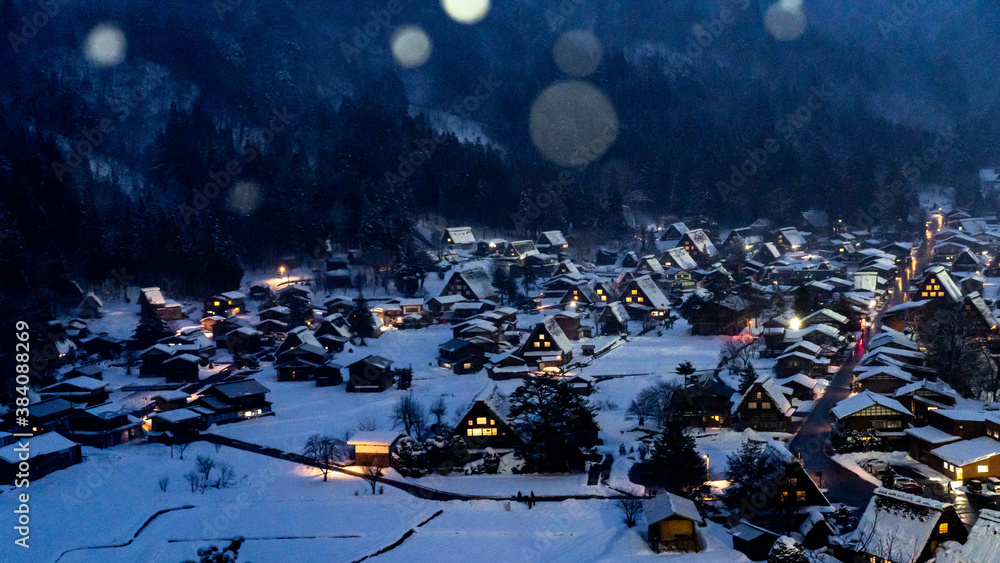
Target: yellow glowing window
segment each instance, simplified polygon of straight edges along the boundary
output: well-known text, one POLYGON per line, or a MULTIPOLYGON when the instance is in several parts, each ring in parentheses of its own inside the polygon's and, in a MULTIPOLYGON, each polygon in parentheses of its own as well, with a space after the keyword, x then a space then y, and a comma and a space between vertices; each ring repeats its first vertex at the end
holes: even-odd
POLYGON ((633 289, 632 291, 631 289, 631 294, 633 295, 637 295, 637 290, 633 289))
POLYGON ((469 420, 468 423, 469 426, 472 426, 473 425, 473 421, 471 420, 469 420))
POLYGON ((927 285, 926 287, 926 291, 927 289, 928 291, 933 289, 933 286, 931 285, 927 285))
POLYGON ((602 301, 606 301, 607 300, 607 296, 602 295, 601 298, 602 301))
POLYGON ((239 313, 240 311, 240 309, 239 308, 235 308, 234 307, 233 312, 234 315, 239 313))
POLYGON ((978 465, 977 468, 978 472, 982 474, 987 473, 989 470, 988 465, 978 465))
POLYGON ((468 429, 467 431, 467 435, 470 436, 474 435, 473 434, 473 430, 472 429, 468 429))
POLYGON ((941 534, 947 534, 948 532, 948 523, 944 522, 939 524, 938 528, 938 532, 941 534))
POLYGON ((763 398, 762 397, 762 393, 761 392, 757 392, 756 394, 756 398, 759 399, 763 398))
POLYGON ((550 342, 548 341, 547 340, 544 344, 546 348, 550 347, 550 342))
POLYGON ((534 342, 534 346, 535 348, 539 348, 540 346, 540 342, 536 342, 538 341, 534 342))
POLYGON ((470 363, 465 363, 463 367, 466 369, 470 369, 472 366, 472 364, 470 363))
POLYGON ((487 418, 485 417, 477 417, 476 422, 476 424, 481 425, 486 425, 487 418))
POLYGON ((220 302, 219 301, 215 301, 214 304, 216 306, 220 306, 220 302))
POLYGON ((483 432, 482 433, 482 429, 478 428, 474 428, 472 431, 472 435, 475 436, 481 436, 483 432))
POLYGON ((789 486, 795 487, 796 485, 797 487, 797 478, 789 478, 788 481, 789 486))
POLYGON ((940 286, 938 285, 934 285, 934 290, 940 290, 940 286))
POLYGON ((752 402, 748 403, 748 408, 751 409, 756 409, 757 407, 757 403, 755 402, 752 402))
POLYGON ((795 495, 797 503, 798 502, 804 502, 806 499, 806 495, 805 491, 796 491, 795 495))
POLYGON ((543 340, 545 339, 545 335, 543 334, 539 334, 539 340, 543 340))
POLYGON ((642 298, 641 296, 637 298, 637 302, 643 302, 643 296, 642 298))
POLYGON ((598 295, 602 295, 603 294, 603 290, 601 289, 597 289, 596 292, 598 295))
POLYGON ((770 403, 766 402, 762 402, 761 404, 761 408, 764 409, 769 409, 770 407, 770 403))
POLYGON ((228 305, 232 305, 232 301, 228 301, 227 303, 228 305))
POLYGON ((632 298, 631 297, 627 297, 626 299, 626 303, 627 302, 631 303, 632 302, 632 298))

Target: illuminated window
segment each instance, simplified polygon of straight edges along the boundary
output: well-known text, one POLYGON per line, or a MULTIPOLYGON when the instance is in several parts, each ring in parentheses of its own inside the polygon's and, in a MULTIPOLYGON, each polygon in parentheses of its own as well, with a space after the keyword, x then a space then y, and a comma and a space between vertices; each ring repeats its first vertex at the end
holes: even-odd
POLYGON ((474 428, 473 430, 472 428, 472 435, 475 436, 481 436, 483 433, 482 429, 478 428, 474 428))
POLYGON ((756 409, 757 407, 757 403, 755 402, 752 402, 748 403, 748 408, 751 409, 756 409))
POLYGON ((943 522, 939 524, 938 528, 938 532, 941 534, 947 534, 948 532, 948 523, 944 522, 943 522))
POLYGON ((767 402, 762 402, 761 404, 761 408, 764 409, 769 409, 771 405, 767 402))
POLYGON ((474 435, 473 434, 473 430, 472 429, 468 429, 467 431, 467 435, 470 436, 474 435))
POLYGON ((756 394, 756 398, 759 399, 763 398, 762 397, 762 393, 761 392, 757 392, 756 394))
POLYGON ((941 289, 939 285, 934 285, 934 290, 939 290, 941 289))
POLYGON ((789 478, 788 481, 789 486, 795 487, 796 485, 797 487, 797 478, 789 478))
POLYGON ((216 306, 220 306, 220 302, 219 301, 215 301, 214 304, 216 306))
POLYGON ((607 296, 603 295, 601 297, 602 302, 603 301, 607 301, 607 296))
POLYGON ((541 344, 541 343, 536 341, 535 343, 534 341, 534 346, 535 348, 539 348, 541 344))
POLYGON ((789 496, 788 492, 787 491, 783 491, 781 494, 781 497, 782 501, 787 501, 789 496))
POLYGON ((550 347, 551 342, 546 340, 544 344, 546 348, 550 347))
POLYGON ((637 290, 633 289, 632 291, 631 289, 631 294, 633 295, 637 295, 637 290))
POLYGON ((469 426, 472 426, 473 425, 473 421, 471 420, 469 420, 468 423, 469 426))
POLYGON ((485 417, 477 417, 476 422, 476 424, 481 425, 486 425, 487 418, 485 417))
POLYGON ((494 419, 490 419, 490 423, 491 425, 495 425, 495 421, 494 419))
POLYGON ((239 314, 240 310, 238 307, 233 309, 233 314, 239 314))
POLYGON ((981 474, 987 473, 989 470, 988 465, 979 465, 977 468, 978 472, 981 474))
POLYGON ((626 302, 630 303, 632 302, 632 298, 631 297, 627 297, 626 300, 626 302))
POLYGON ((603 294, 603 290, 598 288, 596 291, 596 292, 598 295, 602 295, 603 294))
POLYGON ((643 297, 639 296, 641 297, 637 297, 637 302, 643 302, 643 297))
POLYGON ((473 366, 472 365, 471 363, 465 363, 463 367, 465 368, 463 369, 469 369, 473 366))
POLYGON ((806 499, 806 495, 805 491, 796 491, 795 493, 795 497, 797 502, 804 502, 806 499))
POLYGON ((545 335, 543 334, 539 334, 539 340, 543 340, 545 339, 545 335))

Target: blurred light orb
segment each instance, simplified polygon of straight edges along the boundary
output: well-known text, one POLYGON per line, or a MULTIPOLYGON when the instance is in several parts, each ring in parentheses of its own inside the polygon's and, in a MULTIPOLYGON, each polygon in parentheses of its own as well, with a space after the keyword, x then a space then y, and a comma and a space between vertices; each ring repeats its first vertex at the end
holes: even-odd
POLYGON ((802 36, 807 27, 807 20, 801 5, 802 0, 779 0, 767 9, 764 19, 765 26, 770 34, 777 40, 786 42, 795 40, 802 36))
POLYGON ((430 57, 432 49, 432 41, 424 30, 416 26, 409 25, 400 27, 393 35, 390 42, 392 53, 398 64, 406 68, 417 68, 425 64, 430 57))
POLYGON ((250 215, 258 210, 262 202, 262 193, 260 187, 255 183, 247 181, 240 181, 235 183, 228 193, 227 202, 230 209, 237 214, 246 215, 250 215))
POLYGON ((556 64, 562 72, 575 77, 584 77, 593 73, 600 64, 603 53, 602 45, 596 36, 590 30, 570 30, 562 34, 557 40, 553 50, 553 56, 556 64))
POLYGON ((490 10, 491 4, 490 0, 441 0, 442 7, 452 20, 467 25, 473 25, 483 20, 488 14, 490 10))
POLYGON ((103 23, 94 27, 89 33, 85 41, 84 50, 85 57, 93 64, 104 67, 117 65, 125 58, 127 42, 124 34, 117 25, 109 23, 103 23))
POLYGON ((618 136, 619 122, 613 105, 606 95, 595 87, 582 81, 564 81, 555 83, 544 90, 533 103, 530 112, 530 134, 535 147, 549 160, 561 166, 583 166, 600 158, 610 147, 618 136))

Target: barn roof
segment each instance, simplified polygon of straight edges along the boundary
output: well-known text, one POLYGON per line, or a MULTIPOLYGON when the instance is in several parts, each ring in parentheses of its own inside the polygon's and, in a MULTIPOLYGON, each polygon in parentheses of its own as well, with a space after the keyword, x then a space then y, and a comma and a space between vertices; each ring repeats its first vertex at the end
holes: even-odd
POLYGON ((474 244, 476 240, 473 234, 471 227, 454 227, 445 229, 447 236, 451 239, 452 243, 457 245, 474 244))
POLYGON ((702 518, 693 501, 689 499, 672 494, 668 492, 664 492, 651 499, 643 500, 642 505, 648 523, 652 524, 674 516, 680 516, 698 523, 703 523, 702 518))

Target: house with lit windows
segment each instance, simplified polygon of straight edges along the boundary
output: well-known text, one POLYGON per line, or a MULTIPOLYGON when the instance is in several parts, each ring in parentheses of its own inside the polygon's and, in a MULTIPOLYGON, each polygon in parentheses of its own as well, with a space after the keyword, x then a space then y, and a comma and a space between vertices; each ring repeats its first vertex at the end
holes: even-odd
POLYGON ((455 434, 461 437, 465 442, 470 453, 480 453, 487 448, 491 448, 495 451, 508 451, 523 444, 522 440, 511 427, 507 420, 509 412, 509 403, 507 397, 496 386, 488 387, 473 400, 472 404, 455 429, 455 434))
POLYGON ((614 300, 614 293, 611 284, 605 281, 598 280, 592 283, 591 285, 600 302, 608 302, 614 300))
POLYGON ((880 449, 891 450, 904 450, 907 446, 905 431, 913 417, 912 413, 904 406, 894 399, 868 391, 863 391, 837 403, 831 411, 832 422, 831 429, 831 437, 835 446, 844 444, 856 439, 867 439, 878 438, 880 449))
POLYGON ((961 300, 962 296, 961 290, 943 266, 939 265, 927 269, 923 281, 919 284, 915 293, 913 296, 914 300, 932 300, 936 299, 943 300, 947 299, 952 302, 957 302, 961 300))
POLYGON ((203 309, 205 317, 214 316, 230 317, 246 311, 245 300, 245 294, 236 291, 217 294, 205 300, 203 309))
POLYGON ((441 239, 442 244, 447 246, 470 247, 476 244, 476 240, 471 227, 454 227, 452 228, 446 228, 441 239))
POLYGON ((554 317, 548 317, 542 322, 537 324, 515 355, 525 360, 528 364, 535 365, 541 370, 550 370, 557 371, 572 359, 573 348, 571 342, 557 321, 554 317))
POLYGON ((659 263, 666 269, 689 270, 689 271, 698 269, 698 265, 683 247, 678 247, 669 249, 662 253, 659 258, 659 263))
POLYGON ((563 305, 588 306, 595 305, 602 302, 601 297, 588 283, 582 283, 571 287, 566 291, 560 302, 563 305))
POLYGON ((731 408, 731 413, 734 418, 738 419, 743 427, 759 431, 769 431, 788 432, 791 426, 791 419, 795 410, 774 379, 767 376, 762 376, 757 379, 731 408))
POLYGON ((938 501, 916 495, 879 487, 875 491, 855 530, 847 539, 848 553, 835 553, 840 560, 864 561, 874 563, 922 563, 932 558, 939 545, 948 541, 965 542, 969 534, 952 504, 938 501))
POLYGON ((701 229, 695 229, 684 233, 678 242, 677 247, 683 248, 694 261, 701 267, 707 267, 720 258, 720 254, 708 234, 701 229))
POLYGON ((620 300, 624 305, 632 319, 648 321, 659 321, 670 315, 670 304, 666 297, 653 280, 647 274, 630 280, 624 285, 621 293, 620 300))
POLYGON ((925 461, 928 466, 934 469, 956 481, 962 481, 970 479, 979 479, 984 481, 991 477, 1000 477, 1000 442, 989 436, 983 436, 969 440, 959 440, 941 446, 931 450, 925 461))

